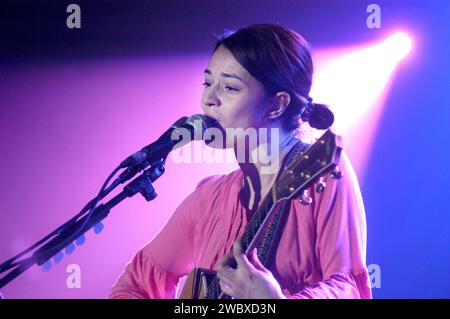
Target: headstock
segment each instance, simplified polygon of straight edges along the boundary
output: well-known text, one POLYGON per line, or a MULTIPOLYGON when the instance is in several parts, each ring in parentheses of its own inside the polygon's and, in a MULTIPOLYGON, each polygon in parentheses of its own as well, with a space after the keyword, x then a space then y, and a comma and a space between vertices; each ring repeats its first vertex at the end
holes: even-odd
POLYGON ((293 162, 283 171, 278 180, 275 189, 276 202, 286 199, 290 199, 299 194, 317 180, 324 174, 334 169, 338 163, 342 149, 341 142, 341 137, 334 134, 331 130, 327 130, 318 140, 304 151, 300 153, 297 159, 293 162))

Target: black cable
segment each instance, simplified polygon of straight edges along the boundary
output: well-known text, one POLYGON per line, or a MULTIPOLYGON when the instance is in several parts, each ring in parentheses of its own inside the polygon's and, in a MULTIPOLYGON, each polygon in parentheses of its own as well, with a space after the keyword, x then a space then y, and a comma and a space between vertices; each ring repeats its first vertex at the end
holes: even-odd
POLYGON ((34 257, 30 257, 16 263, 18 263, 18 264, 16 268, 8 273, 4 277, 0 278, 0 288, 4 287, 5 285, 29 268, 34 265, 35 261, 34 257))
MULTIPOLYGON (((85 221, 82 225, 77 231, 82 229, 86 226, 90 219, 92 215, 95 208, 96 208, 99 201, 99 200, 103 198, 104 196, 102 198, 102 193, 103 193, 106 187, 109 182, 116 174, 121 168, 119 165, 108 177, 105 181, 100 190, 96 198, 95 197, 95 201, 94 205, 91 206, 90 210, 87 214, 87 217, 85 221)), ((112 185, 116 184, 116 181, 115 183, 112 185)), ((115 187, 117 185, 113 186, 115 187)))

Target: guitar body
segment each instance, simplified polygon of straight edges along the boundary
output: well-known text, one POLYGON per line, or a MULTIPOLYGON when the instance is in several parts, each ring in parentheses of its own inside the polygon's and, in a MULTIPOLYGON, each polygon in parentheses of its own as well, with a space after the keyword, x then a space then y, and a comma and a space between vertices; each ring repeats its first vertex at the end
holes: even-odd
POLYGON ((208 287, 214 279, 216 272, 211 270, 200 268, 194 268, 189 274, 185 282, 184 286, 180 295, 178 299, 205 299, 207 295, 207 291, 208 287))

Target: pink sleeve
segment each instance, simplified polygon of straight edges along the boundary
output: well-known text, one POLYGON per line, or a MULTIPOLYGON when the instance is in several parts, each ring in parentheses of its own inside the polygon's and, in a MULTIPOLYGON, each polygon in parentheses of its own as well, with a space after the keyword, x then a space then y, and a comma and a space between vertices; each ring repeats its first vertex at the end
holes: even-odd
POLYGON ((153 299, 174 298, 179 278, 173 274, 163 269, 155 262, 145 255, 145 248, 138 251, 131 262, 127 265, 125 270, 120 276, 113 288, 109 298, 114 299, 142 299, 151 298, 153 299))
POLYGON ((323 193, 313 195, 315 203, 314 216, 316 223, 316 238, 315 253, 322 275, 322 281, 308 285, 298 292, 291 295, 287 294, 287 298, 371 298, 371 292, 367 269, 365 264, 366 252, 366 223, 364 206, 355 172, 347 156, 343 153, 340 160, 339 167, 344 176, 340 179, 334 179, 328 173, 325 179, 326 187, 323 193))
POLYGON ((203 195, 207 190, 202 186, 203 190, 198 189, 203 183, 204 185, 206 178, 199 183, 197 190, 190 194, 180 205, 173 214, 167 223, 154 239, 149 243, 138 251, 132 260, 126 267, 113 287, 109 298, 175 298, 177 285, 180 278, 190 272, 193 268, 196 255, 194 242, 195 228, 195 216, 199 211, 198 203, 202 201, 198 198, 203 195))

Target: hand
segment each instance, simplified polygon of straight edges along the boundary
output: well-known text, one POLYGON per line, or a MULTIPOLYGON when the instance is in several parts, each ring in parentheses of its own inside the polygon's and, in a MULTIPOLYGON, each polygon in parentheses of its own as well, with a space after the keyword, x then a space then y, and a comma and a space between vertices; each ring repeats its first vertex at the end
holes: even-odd
POLYGON ((233 245, 233 253, 225 255, 219 264, 217 271, 220 287, 223 292, 231 297, 245 299, 282 299, 286 298, 283 293, 280 286, 269 270, 264 267, 258 258, 256 248, 252 250, 251 254, 248 258, 241 247, 240 241, 236 241, 233 245), (234 259, 237 264, 237 268, 233 269, 230 265, 234 259))

